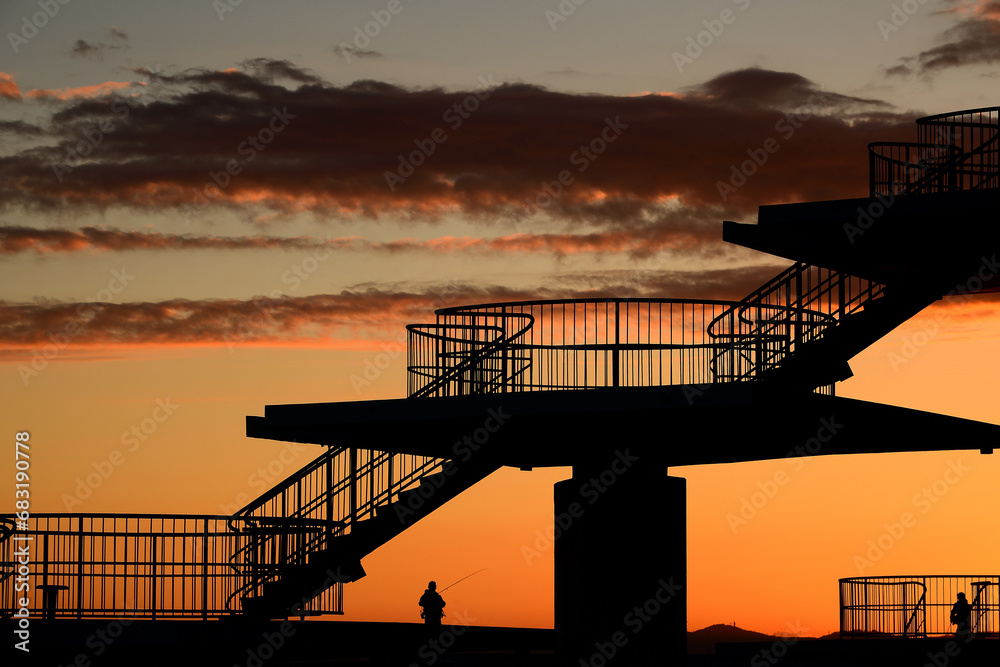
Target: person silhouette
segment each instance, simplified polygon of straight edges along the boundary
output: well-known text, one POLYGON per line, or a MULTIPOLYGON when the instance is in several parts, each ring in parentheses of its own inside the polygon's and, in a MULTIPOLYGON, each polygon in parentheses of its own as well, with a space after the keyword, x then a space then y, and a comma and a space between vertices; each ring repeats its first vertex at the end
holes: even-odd
POLYGON ((950 616, 951 623, 957 625, 956 637, 967 637, 971 631, 971 605, 967 602, 965 593, 960 591, 957 595, 957 599, 952 608, 950 616))
POLYGON ((428 587, 420 598, 418 603, 422 608, 421 616, 424 620, 425 626, 434 627, 440 627, 441 623, 441 619, 444 615, 443 610, 446 604, 444 600, 436 590, 436 581, 429 581, 428 587))

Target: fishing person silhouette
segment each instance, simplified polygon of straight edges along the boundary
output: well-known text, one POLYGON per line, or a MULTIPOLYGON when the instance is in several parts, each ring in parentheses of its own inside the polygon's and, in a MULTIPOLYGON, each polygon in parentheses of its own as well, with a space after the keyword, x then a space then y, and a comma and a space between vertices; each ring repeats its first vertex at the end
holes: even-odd
MULTIPOLYGON (((446 604, 437 590, 437 585, 435 581, 430 581, 427 588, 419 600, 418 605, 422 608, 420 616, 424 619, 425 626, 433 628, 441 626, 441 618, 445 615, 443 611, 446 604)), ((454 586, 487 569, 483 568, 461 578, 440 591, 443 592, 454 586)))
POLYGON ((430 627, 440 627, 442 618, 444 615, 443 609, 447 605, 436 589, 437 586, 435 581, 430 581, 427 588, 420 598, 418 603, 421 608, 421 616, 424 620, 425 626, 430 627))
POLYGON ((955 637, 969 637, 971 630, 971 618, 972 606, 968 602, 964 592, 958 592, 956 602, 955 602, 950 613, 950 620, 953 625, 957 625, 955 637))

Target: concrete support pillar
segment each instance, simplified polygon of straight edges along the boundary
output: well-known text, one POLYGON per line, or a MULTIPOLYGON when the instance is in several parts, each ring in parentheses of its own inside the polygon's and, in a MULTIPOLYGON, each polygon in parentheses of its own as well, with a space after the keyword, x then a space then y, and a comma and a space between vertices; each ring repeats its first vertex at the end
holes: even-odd
POLYGON ((559 667, 607 667, 638 665, 684 665, 686 653, 687 628, 686 569, 686 479, 667 476, 666 466, 647 463, 619 450, 602 466, 574 467, 574 477, 554 485, 555 511, 558 537, 555 541, 555 621, 559 667))

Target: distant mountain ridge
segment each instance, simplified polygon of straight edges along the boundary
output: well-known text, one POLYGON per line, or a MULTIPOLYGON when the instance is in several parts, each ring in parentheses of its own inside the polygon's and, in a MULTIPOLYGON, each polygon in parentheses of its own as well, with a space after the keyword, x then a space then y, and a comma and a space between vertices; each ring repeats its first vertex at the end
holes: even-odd
MULTIPOLYGON (((733 625, 716 624, 688 633, 688 654, 715 654, 715 643, 740 642, 772 642, 790 639, 786 636, 777 636, 743 629, 733 625)), ((839 637, 839 633, 833 633, 820 638, 824 639, 835 639, 839 637)), ((811 637, 797 637, 796 640, 811 640, 816 639, 811 637)))

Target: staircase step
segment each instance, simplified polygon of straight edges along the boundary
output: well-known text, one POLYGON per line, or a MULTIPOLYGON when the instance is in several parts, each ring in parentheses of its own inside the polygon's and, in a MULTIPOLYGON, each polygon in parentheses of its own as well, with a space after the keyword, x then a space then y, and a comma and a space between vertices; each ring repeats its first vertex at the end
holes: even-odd
POLYGON ((446 484, 446 481, 450 475, 445 472, 441 472, 423 476, 419 479, 419 486, 424 487, 430 485, 436 488, 440 488, 446 484))
POLYGON ((316 567, 318 571, 322 573, 324 579, 329 576, 328 570, 332 570, 343 583, 350 583, 365 577, 366 573, 359 559, 341 551, 329 549, 310 554, 310 566, 316 567))
POLYGON ((377 506, 375 509, 376 518, 382 520, 399 519, 398 511, 402 510, 404 517, 412 513, 411 507, 406 500, 403 499, 403 493, 398 501, 377 506))

